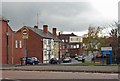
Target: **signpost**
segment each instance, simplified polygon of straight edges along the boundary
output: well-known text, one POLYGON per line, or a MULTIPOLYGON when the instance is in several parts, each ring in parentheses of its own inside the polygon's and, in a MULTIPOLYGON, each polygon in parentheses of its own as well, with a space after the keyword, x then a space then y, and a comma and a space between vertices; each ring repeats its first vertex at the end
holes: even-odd
POLYGON ((102 64, 104 64, 104 56, 105 54, 111 56, 109 57, 110 59, 109 61, 111 65, 112 63, 112 47, 101 47, 101 52, 103 57, 102 58, 102 64))
POLYGON ((29 30, 25 27, 24 27, 21 29, 22 33, 22 38, 24 39, 28 39, 28 34, 29 30))
POLYGON ((22 39, 24 39, 24 64, 26 64, 27 54, 26 41, 28 38, 28 34, 29 30, 25 27, 24 27, 21 29, 22 39))

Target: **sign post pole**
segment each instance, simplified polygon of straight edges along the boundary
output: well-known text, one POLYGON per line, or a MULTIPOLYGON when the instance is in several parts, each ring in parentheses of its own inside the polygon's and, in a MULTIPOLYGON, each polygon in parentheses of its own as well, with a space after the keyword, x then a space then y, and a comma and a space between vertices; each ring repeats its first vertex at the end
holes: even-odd
POLYGON ((24 64, 27 65, 26 61, 27 59, 27 52, 26 43, 26 39, 24 39, 24 64))
POLYGON ((110 54, 110 64, 112 64, 112 54, 110 54))
POLYGON ((23 27, 22 30, 22 37, 24 40, 24 64, 27 65, 27 48, 26 41, 28 38, 28 29, 25 27, 23 27))

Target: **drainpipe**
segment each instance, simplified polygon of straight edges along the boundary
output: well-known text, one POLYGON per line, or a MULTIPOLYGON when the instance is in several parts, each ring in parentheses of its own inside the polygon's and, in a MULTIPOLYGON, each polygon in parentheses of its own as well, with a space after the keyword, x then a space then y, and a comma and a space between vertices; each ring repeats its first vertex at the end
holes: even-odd
POLYGON ((7 41, 5 42, 7 42, 6 49, 6 54, 7 58, 6 61, 8 65, 9 63, 9 45, 8 38, 9 34, 10 33, 6 32, 6 37, 7 41))
POLYGON ((14 35, 13 37, 14 33, 12 33, 12 64, 14 64, 14 35))

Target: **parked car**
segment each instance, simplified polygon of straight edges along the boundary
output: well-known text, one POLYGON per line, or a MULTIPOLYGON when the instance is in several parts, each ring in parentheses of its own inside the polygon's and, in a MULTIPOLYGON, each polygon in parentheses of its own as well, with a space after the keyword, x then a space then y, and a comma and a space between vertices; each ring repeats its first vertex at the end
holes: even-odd
POLYGON ((27 57, 26 64, 29 64, 34 65, 39 64, 39 60, 35 57, 27 57))
POLYGON ((76 55, 75 60, 78 60, 78 56, 77 57, 76 55))
POLYGON ((81 57, 81 55, 77 55, 75 58, 75 60, 78 60, 79 57, 81 57))
POLYGON ((78 61, 82 61, 83 57, 84 56, 78 56, 78 60, 77 58, 78 61))
POLYGON ((67 57, 63 59, 63 63, 70 62, 71 62, 71 58, 69 57, 67 57))
POLYGON ((56 58, 51 58, 49 62, 51 64, 58 64, 59 62, 60 61, 56 58))

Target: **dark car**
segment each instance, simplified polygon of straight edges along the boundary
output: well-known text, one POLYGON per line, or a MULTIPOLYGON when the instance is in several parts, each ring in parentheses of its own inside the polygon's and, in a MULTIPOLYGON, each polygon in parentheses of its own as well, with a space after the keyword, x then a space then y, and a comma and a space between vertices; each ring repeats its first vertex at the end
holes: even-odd
POLYGON ((51 58, 49 62, 51 64, 58 64, 59 62, 60 61, 55 58, 51 58))
POLYGON ((35 65, 39 64, 39 60, 35 57, 27 57, 26 64, 35 65))

